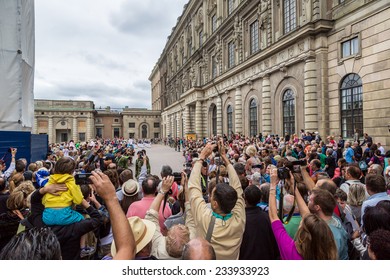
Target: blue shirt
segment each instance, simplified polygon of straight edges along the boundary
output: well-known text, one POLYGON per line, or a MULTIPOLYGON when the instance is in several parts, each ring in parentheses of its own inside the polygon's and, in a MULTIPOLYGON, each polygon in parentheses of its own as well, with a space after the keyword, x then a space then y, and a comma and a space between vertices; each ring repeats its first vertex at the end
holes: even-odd
POLYGON ((363 225, 363 218, 365 210, 368 207, 373 207, 377 205, 380 201, 385 200, 390 200, 390 196, 386 194, 388 193, 386 192, 382 192, 371 195, 367 200, 366 199, 363 203, 361 209, 361 225, 363 225))
POLYGON ((338 259, 341 260, 347 260, 349 259, 348 252, 348 235, 344 228, 343 227, 340 220, 335 217, 333 215, 331 220, 327 221, 327 223, 333 234, 336 244, 338 252, 338 259))
POLYGON ((350 147, 348 147, 345 155, 345 159, 347 163, 351 163, 355 161, 353 159, 354 153, 354 152, 352 148, 350 147))

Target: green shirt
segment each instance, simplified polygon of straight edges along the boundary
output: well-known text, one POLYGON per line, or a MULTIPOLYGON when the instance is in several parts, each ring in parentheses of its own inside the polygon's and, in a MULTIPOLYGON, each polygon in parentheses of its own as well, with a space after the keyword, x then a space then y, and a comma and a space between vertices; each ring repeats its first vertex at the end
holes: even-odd
MULTIPOLYGON (((294 239, 294 238, 299 226, 302 219, 302 217, 298 214, 294 214, 291 218, 288 224, 283 224, 289 236, 294 239)), ((284 218, 284 222, 286 220, 287 216, 284 218)))

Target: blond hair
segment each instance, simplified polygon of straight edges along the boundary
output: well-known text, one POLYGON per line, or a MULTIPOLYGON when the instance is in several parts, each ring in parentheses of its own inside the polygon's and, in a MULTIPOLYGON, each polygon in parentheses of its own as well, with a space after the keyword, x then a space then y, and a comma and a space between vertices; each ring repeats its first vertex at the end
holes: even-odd
POLYGON ((6 204, 8 209, 11 210, 19 210, 27 207, 27 197, 32 193, 36 190, 35 189, 31 181, 23 181, 19 186, 15 188, 8 198, 6 204))

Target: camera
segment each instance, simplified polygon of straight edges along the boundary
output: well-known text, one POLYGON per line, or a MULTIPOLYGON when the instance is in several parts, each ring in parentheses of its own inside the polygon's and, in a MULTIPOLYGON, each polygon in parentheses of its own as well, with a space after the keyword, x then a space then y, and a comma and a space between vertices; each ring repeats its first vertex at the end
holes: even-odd
POLYGON ((255 168, 257 168, 262 169, 263 167, 263 165, 261 164, 255 164, 257 165, 252 165, 253 170, 255 168))
POLYGON ((74 175, 77 186, 78 185, 92 184, 92 182, 89 177, 93 174, 90 173, 78 173, 74 175))
POLYGON ((289 178, 290 177, 289 170, 288 168, 283 166, 284 167, 279 167, 277 170, 277 175, 280 180, 284 180, 289 178))
POLYGON ((178 183, 179 184, 181 183, 182 175, 180 172, 174 172, 173 171, 172 176, 174 176, 174 182, 178 183))
POLYGON ((301 171, 301 166, 303 166, 307 165, 306 161, 304 160, 296 160, 298 161, 293 161, 292 163, 293 167, 292 168, 292 172, 296 173, 300 173, 301 171))

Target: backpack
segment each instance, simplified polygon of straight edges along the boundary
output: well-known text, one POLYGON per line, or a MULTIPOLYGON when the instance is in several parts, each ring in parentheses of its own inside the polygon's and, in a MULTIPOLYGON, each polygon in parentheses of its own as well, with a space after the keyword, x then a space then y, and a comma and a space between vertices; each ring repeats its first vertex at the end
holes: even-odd
POLYGON ((368 166, 366 162, 364 161, 366 160, 363 160, 359 161, 359 167, 362 171, 366 171, 368 168, 368 166))
MULTIPOLYGON (((360 260, 360 255, 359 251, 355 248, 352 242, 352 235, 354 231, 354 229, 352 223, 349 219, 347 219, 346 215, 340 205, 337 202, 337 206, 340 213, 340 217, 339 218, 343 227, 347 233, 348 237, 347 246, 348 244, 348 252, 349 260, 360 260)), ((356 218, 355 218, 352 213, 352 218, 356 220, 356 218)))

